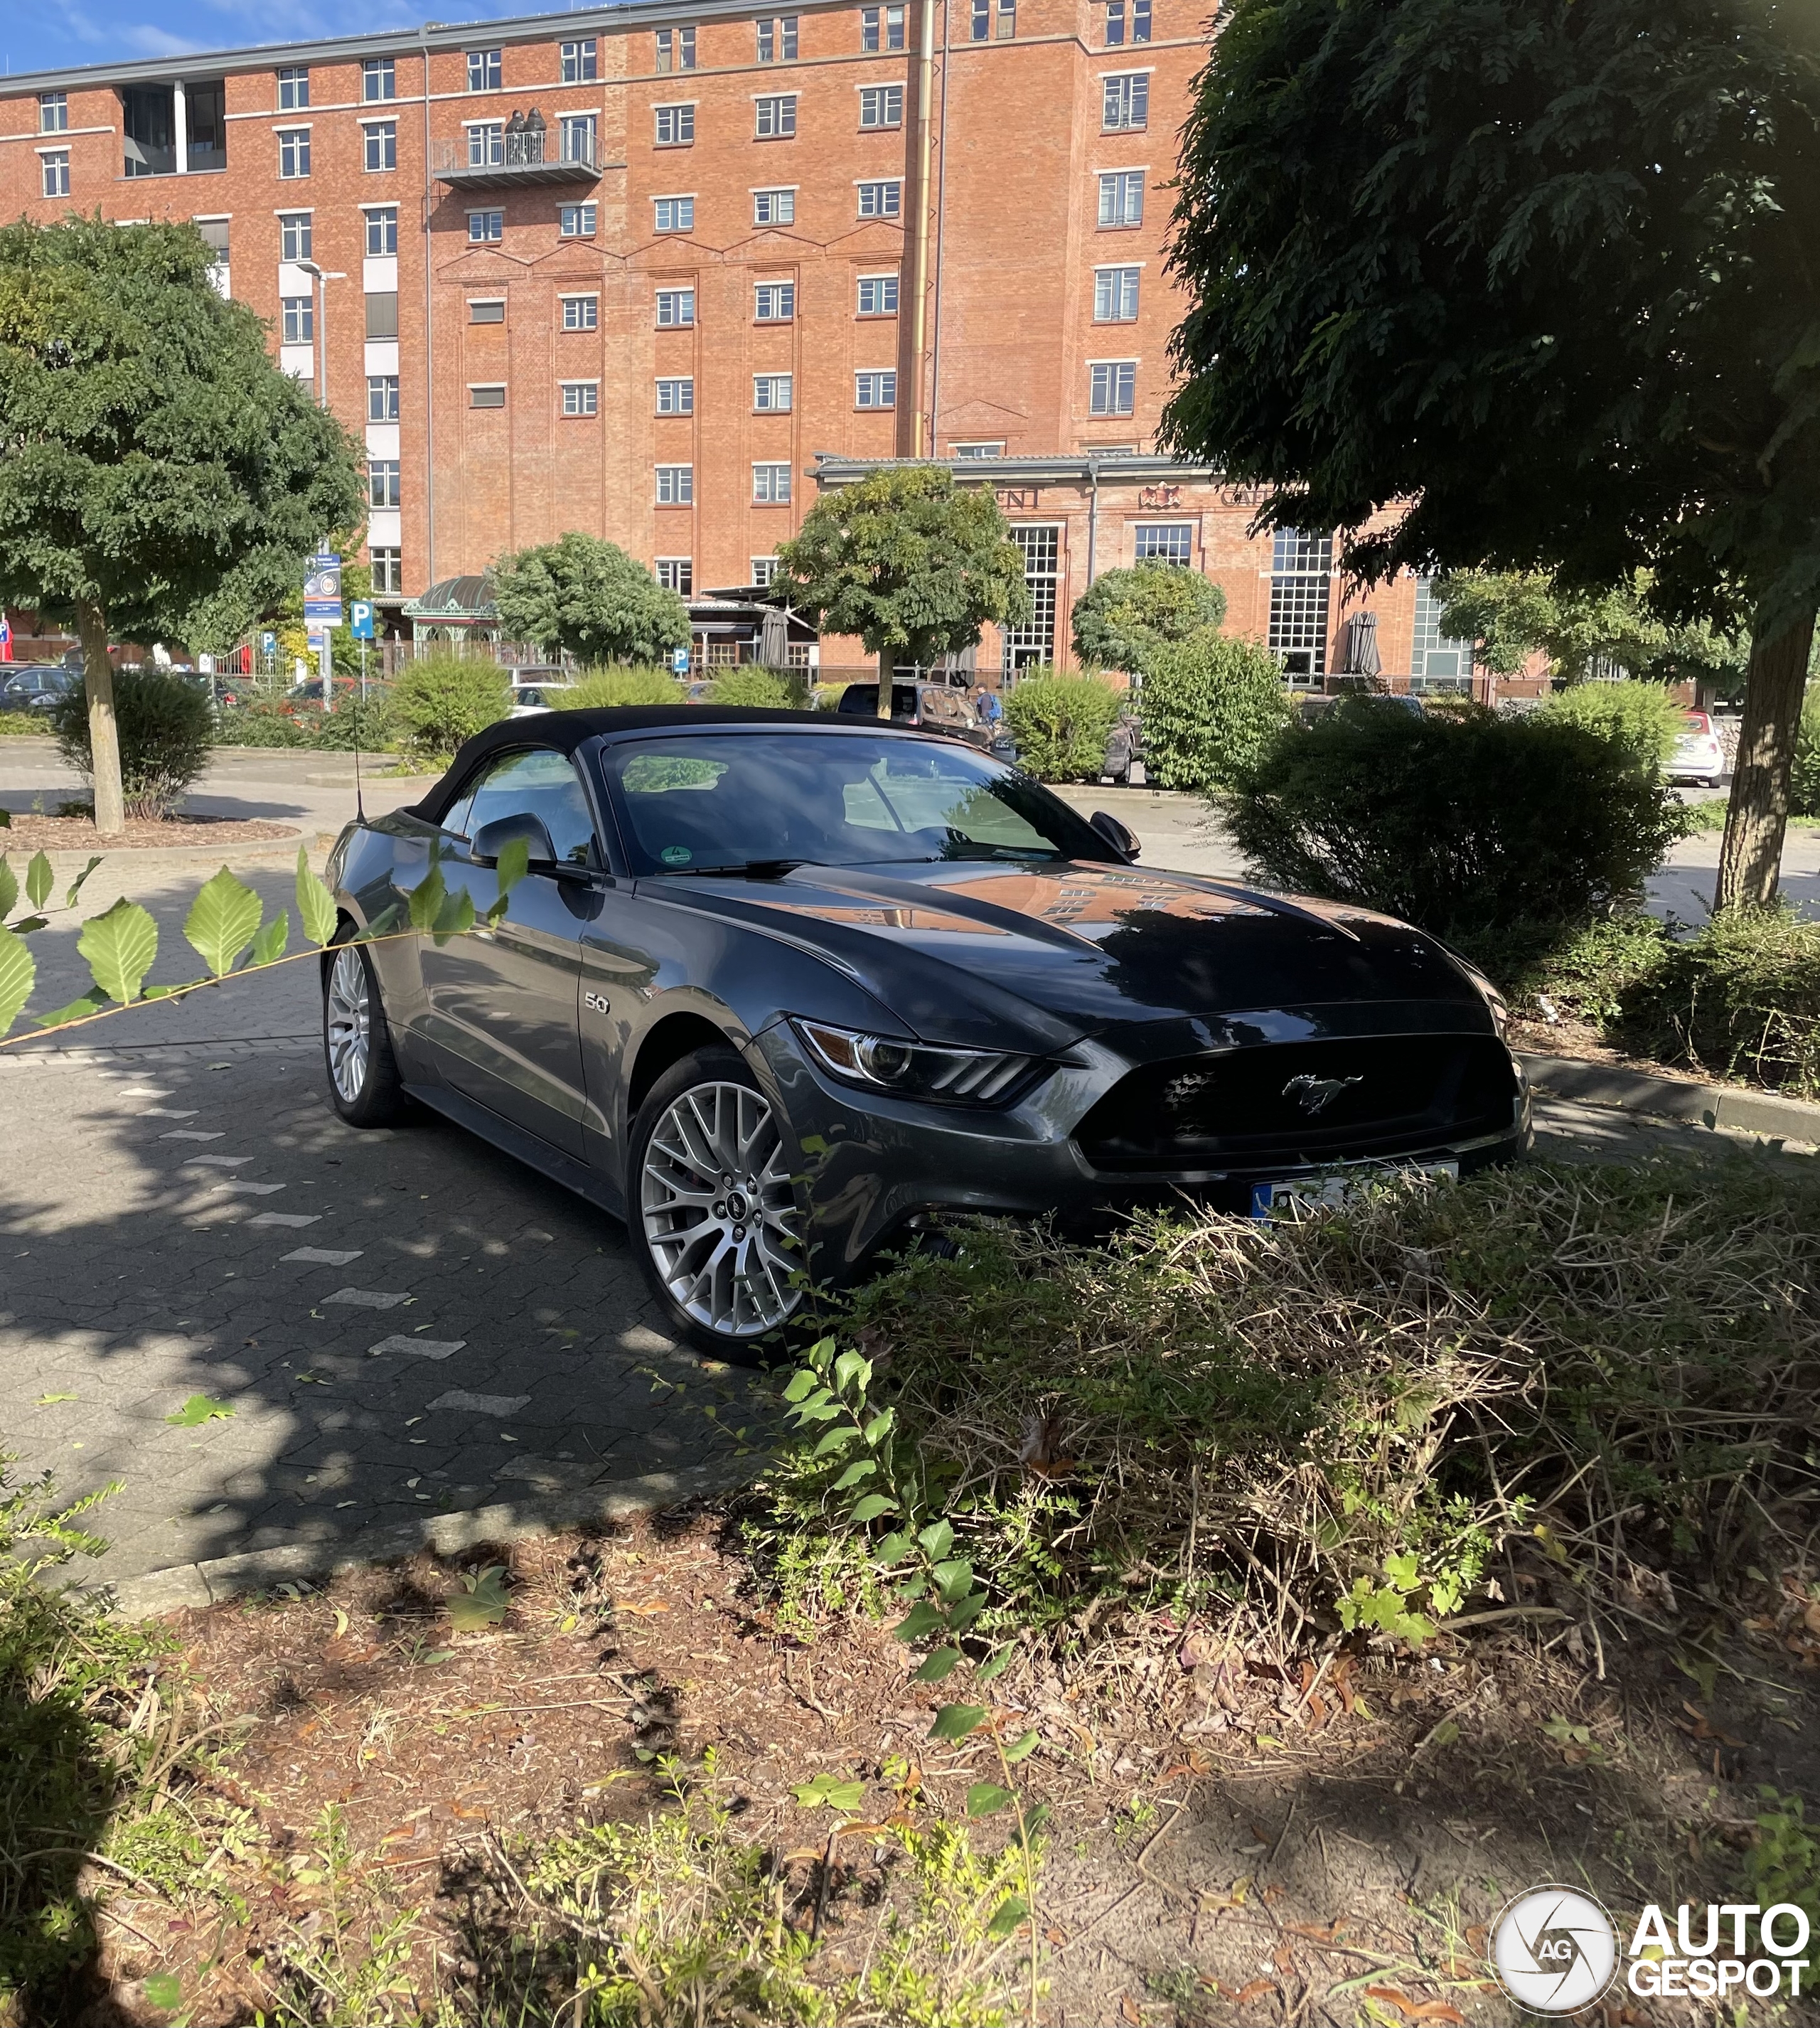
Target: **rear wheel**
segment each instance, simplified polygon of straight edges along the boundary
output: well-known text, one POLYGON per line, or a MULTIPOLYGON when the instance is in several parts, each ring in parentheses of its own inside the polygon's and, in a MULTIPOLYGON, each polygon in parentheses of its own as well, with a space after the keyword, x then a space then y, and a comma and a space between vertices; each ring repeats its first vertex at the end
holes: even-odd
POLYGON ((393 1123, 404 1112, 405 1100, 369 953, 351 941, 353 926, 344 924, 331 946, 324 977, 324 1041, 331 1103, 342 1119, 358 1127, 381 1127, 393 1123))
POLYGON ((738 1364, 757 1364, 782 1346, 783 1330, 804 1300, 802 1250, 793 1171, 794 1143, 786 1122, 741 1057, 731 1049, 709 1048, 683 1058, 659 1079, 639 1108, 630 1139, 628 1227, 648 1278, 674 1327, 701 1349, 738 1364))

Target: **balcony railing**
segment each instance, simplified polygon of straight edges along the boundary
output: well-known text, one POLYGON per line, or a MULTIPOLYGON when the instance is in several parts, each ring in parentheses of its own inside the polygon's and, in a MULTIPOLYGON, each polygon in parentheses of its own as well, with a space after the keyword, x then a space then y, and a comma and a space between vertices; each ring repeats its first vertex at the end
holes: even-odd
POLYGON ((593 182, 605 165, 599 161, 593 120, 562 120, 553 128, 547 128, 535 110, 520 126, 497 122, 470 125, 461 140, 442 140, 436 146, 434 173, 444 185, 459 189, 504 189, 533 184, 593 182))

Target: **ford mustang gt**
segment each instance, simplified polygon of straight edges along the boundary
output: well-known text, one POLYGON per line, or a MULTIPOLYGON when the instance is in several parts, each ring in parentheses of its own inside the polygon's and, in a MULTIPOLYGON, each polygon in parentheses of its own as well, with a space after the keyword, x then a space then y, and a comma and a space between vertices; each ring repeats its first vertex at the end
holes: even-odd
POLYGON ((346 829, 329 862, 342 922, 324 966, 324 1049, 334 1105, 353 1124, 383 1124, 412 1099, 438 1110, 620 1218, 677 1331, 719 1357, 755 1356, 788 1325, 810 1286, 849 1283, 880 1249, 956 1212, 1047 1217, 1084 1231, 1134 1207, 1181 1197, 1252 1216, 1399 1166, 1459 1172, 1522 1152, 1530 1141, 1529 1102, 1493 989, 1459 957, 1400 921, 1224 880, 1139 868, 1135 840, 1110 816, 1086 819, 1027 775, 950 737, 829 715, 654 707, 552 712, 498 723, 468 743, 418 805, 346 829), (462 934, 359 940, 434 877, 473 902, 476 926, 462 934), (498 910, 501 855, 529 868, 498 910))

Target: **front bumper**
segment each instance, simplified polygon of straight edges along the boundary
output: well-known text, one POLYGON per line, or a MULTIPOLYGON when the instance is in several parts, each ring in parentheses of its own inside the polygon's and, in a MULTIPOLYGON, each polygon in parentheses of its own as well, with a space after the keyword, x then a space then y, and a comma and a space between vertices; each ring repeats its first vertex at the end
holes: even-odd
POLYGON ((1102 1234, 1125 1212, 1188 1201, 1216 1210, 1247 1214, 1254 1184, 1328 1175, 1342 1168, 1380 1168, 1449 1160, 1464 1174, 1526 1154, 1533 1143, 1529 1087, 1519 1066, 1515 1067, 1515 1099, 1509 1125, 1464 1139, 1411 1138, 1408 1145, 1376 1149, 1367 1162, 1297 1161, 1270 1156, 1244 1166, 1111 1171, 1094 1168, 1073 1136, 1078 1124, 1132 1067, 1129 1060, 1093 1043, 1083 1044, 1023 1102, 1002 1109, 974 1109, 900 1101, 849 1087, 820 1070, 784 1021, 758 1034, 752 1043, 793 1128, 802 1154, 815 1275, 834 1286, 855 1279, 872 1254, 918 1221, 960 1212, 1049 1219, 1071 1237, 1102 1234))

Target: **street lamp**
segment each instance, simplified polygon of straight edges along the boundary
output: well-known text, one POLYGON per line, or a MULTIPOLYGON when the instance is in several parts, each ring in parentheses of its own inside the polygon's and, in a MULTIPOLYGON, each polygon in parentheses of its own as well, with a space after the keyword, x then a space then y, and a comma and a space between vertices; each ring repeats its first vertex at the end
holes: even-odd
POLYGON ((292 264, 315 279, 317 303, 316 331, 319 405, 327 409, 327 365, 326 284, 329 280, 347 279, 346 271, 324 271, 312 259, 303 259, 292 264))

